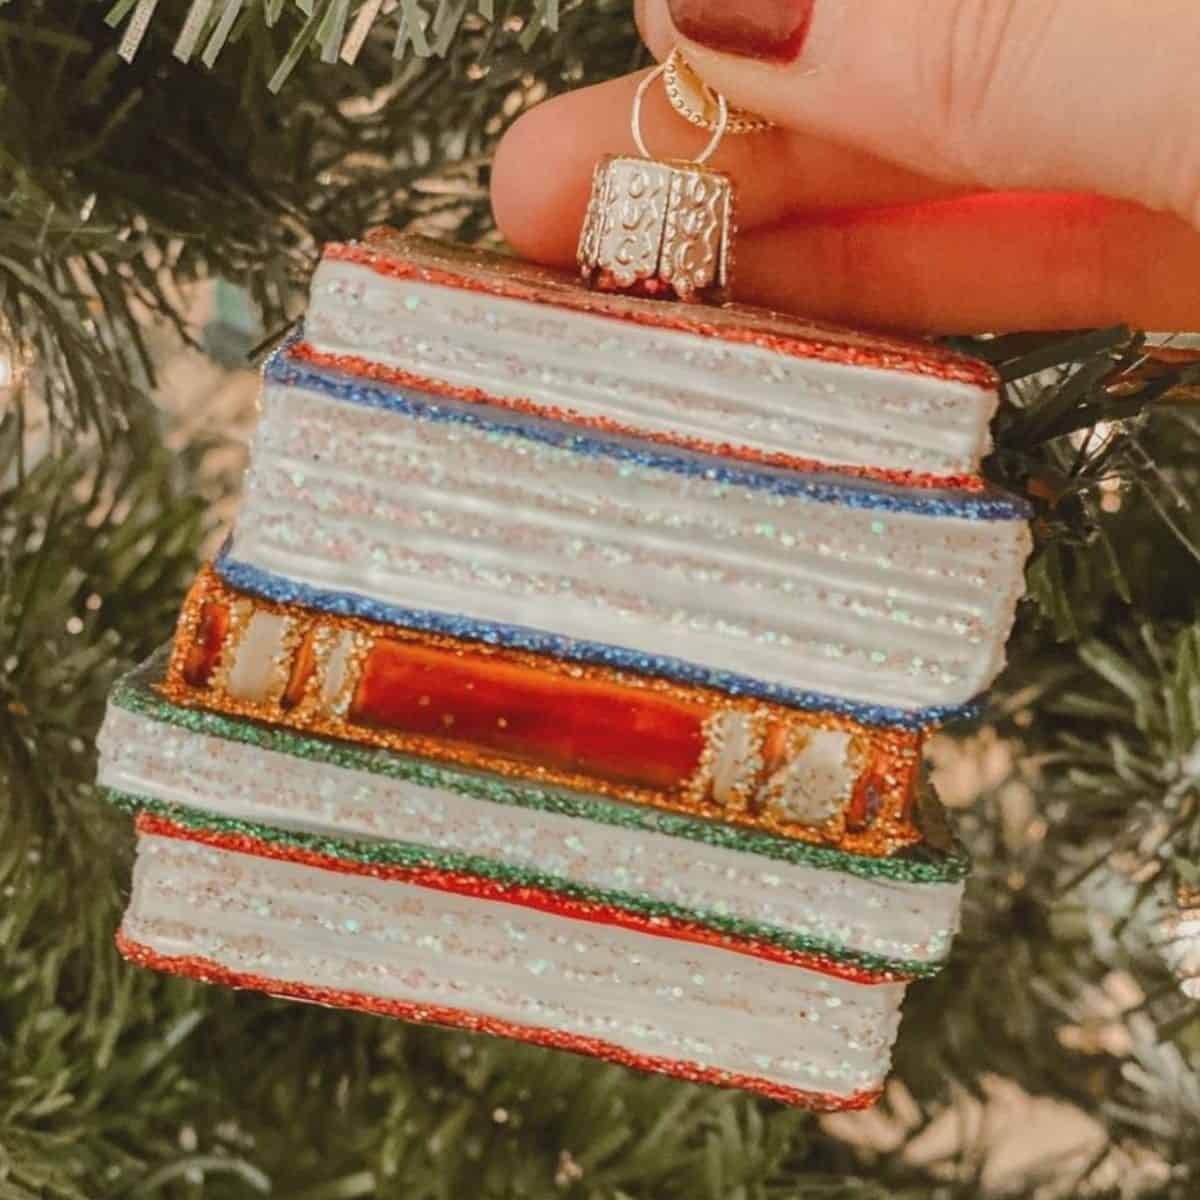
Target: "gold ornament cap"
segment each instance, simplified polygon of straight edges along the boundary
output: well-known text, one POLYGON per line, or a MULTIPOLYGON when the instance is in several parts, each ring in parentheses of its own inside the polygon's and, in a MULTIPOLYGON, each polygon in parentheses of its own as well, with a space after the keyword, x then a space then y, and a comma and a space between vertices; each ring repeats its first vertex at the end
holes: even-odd
POLYGON ((634 140, 642 156, 604 156, 597 165, 578 250, 581 275, 596 289, 626 292, 645 297, 721 303, 728 299, 733 221, 733 183, 728 175, 705 166, 727 131, 730 113, 724 97, 717 96, 717 112, 711 141, 695 160, 656 160, 648 151, 641 130, 641 110, 648 88, 668 70, 665 62, 643 78, 635 96, 631 125, 634 140))

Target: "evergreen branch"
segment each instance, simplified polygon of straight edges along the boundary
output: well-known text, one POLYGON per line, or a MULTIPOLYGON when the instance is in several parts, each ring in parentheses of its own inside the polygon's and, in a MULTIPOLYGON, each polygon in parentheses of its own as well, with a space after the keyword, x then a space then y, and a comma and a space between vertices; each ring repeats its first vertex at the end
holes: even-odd
MULTIPOLYGON (((1200 656, 1197 365, 1124 329, 971 341, 1007 381, 990 475, 1036 503, 1037 556, 991 722, 1012 750, 1008 776, 986 785, 961 821, 979 865, 950 972, 913 990, 895 1059, 904 1102, 883 1109, 897 1149, 854 1147, 809 1118, 753 1099, 651 1079, 562 1055, 158 979, 118 965, 110 942, 127 876, 129 831, 91 796, 91 740, 111 677, 167 635, 204 530, 196 443, 178 457, 162 451, 165 419, 152 402, 155 349, 146 327, 185 326, 187 285, 213 274, 245 285, 269 330, 293 319, 319 244, 387 218, 473 239, 489 235, 485 163, 502 126, 537 93, 629 70, 641 53, 623 4, 564 4, 552 39, 553 4, 397 4, 216 0, 205 12, 160 6, 132 66, 119 62, 103 4, 32 0, 0 22, 0 309, 37 366, 0 430, 0 1197, 103 1200, 136 1195, 229 1200, 271 1192, 297 1200, 376 1195, 587 1200, 977 1199, 988 1145, 966 1133, 940 1161, 920 1158, 918 1140, 999 1075, 1091 1112, 1105 1136, 1083 1175, 1094 1196, 1119 1195, 1111 1173, 1131 1140, 1176 1168, 1142 1192, 1149 1200, 1194 1197, 1200 1151, 1197 1022, 1148 944, 1164 888, 1200 863, 1200 656), (1116 974, 1142 988, 1129 1010, 1106 1016, 1114 1040, 1088 1044, 1105 982, 1116 974), (267 91, 307 22, 309 41, 278 97, 267 91), (1088 878, 1064 895, 1063 884, 1094 863, 1088 878), (172 53, 210 68, 181 68, 172 53)), ((1028 1197, 1058 1163, 995 1194, 1028 1197)))
MULTIPOLYGON (((564 8, 558 0, 507 0, 498 15, 493 0, 360 0, 351 14, 351 0, 220 0, 192 0, 173 41, 173 55, 186 64, 202 45, 201 60, 210 69, 229 43, 287 30, 288 36, 267 87, 275 92, 284 86, 303 57, 309 54, 327 65, 340 61, 354 66, 367 39, 391 40, 393 58, 403 61, 410 53, 417 58, 446 57, 458 37, 488 31, 477 65, 486 69, 498 33, 515 37, 521 50, 528 54, 545 34, 559 34, 575 12, 585 8, 584 0, 569 0, 564 8)), ((107 25, 124 28, 118 53, 132 63, 147 35, 170 34, 156 0, 115 0, 104 17, 107 25)), ((592 14, 608 5, 592 4, 592 14)))
MULTIPOLYGON (((244 9, 236 37, 205 84, 205 103, 196 105, 194 75, 169 61, 169 46, 154 33, 132 66, 122 67, 107 45, 101 8, 68 0, 34 0, 0 45, 0 316, 43 367, 41 388, 55 418, 91 428, 107 439, 153 423, 145 398, 154 378, 140 332, 145 319, 156 315, 183 325, 179 296, 189 281, 216 273, 245 286, 268 328, 283 326, 293 316, 322 241, 353 237, 384 219, 404 227, 418 221, 473 241, 489 230, 483 166, 502 127, 532 99, 518 33, 502 12, 499 27, 466 19, 442 58, 396 66, 388 46, 368 40, 355 65, 331 72, 303 55, 295 65, 298 100, 271 97, 263 88, 277 66, 292 5, 281 7, 274 27, 262 23, 269 11, 259 3, 244 9), (483 72, 468 88, 462 80, 483 72)), ((561 32, 546 52, 546 83, 561 88, 567 78, 599 78, 613 59, 627 60, 635 40, 631 22, 612 0, 564 10, 561 32)))

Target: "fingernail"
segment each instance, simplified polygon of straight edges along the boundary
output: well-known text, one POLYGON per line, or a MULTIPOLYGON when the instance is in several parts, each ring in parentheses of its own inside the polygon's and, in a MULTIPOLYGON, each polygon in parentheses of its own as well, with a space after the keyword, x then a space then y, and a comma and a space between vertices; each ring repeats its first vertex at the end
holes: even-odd
POLYGON ((675 27, 685 38, 717 51, 780 63, 792 62, 799 56, 809 33, 815 0, 667 0, 675 27))

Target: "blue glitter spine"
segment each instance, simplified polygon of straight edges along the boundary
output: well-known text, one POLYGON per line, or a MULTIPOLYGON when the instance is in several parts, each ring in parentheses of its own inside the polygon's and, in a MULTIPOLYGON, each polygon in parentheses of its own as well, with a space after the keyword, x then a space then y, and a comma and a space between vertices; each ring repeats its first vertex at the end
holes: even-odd
POLYGON ((776 702, 802 711, 837 714, 873 727, 920 730, 980 715, 980 703, 910 709, 863 703, 762 680, 673 658, 604 643, 580 640, 544 631, 435 611, 404 608, 357 594, 320 588, 280 576, 234 558, 233 548, 228 542, 213 565, 231 587, 279 602, 297 604, 311 609, 544 654, 572 661, 591 663, 715 689, 730 694, 776 702))
POLYGON ((467 426, 485 432, 516 436, 587 456, 601 457, 787 497, 877 511, 978 520, 1028 520, 1033 513, 1029 505, 1019 498, 1001 494, 910 488, 836 479, 829 476, 779 468, 751 468, 732 464, 728 459, 686 451, 667 451, 648 442, 580 433, 560 422, 507 414, 501 419, 479 412, 478 406, 448 401, 409 389, 368 385, 353 376, 301 366, 287 357, 288 344, 268 359, 263 376, 272 383, 316 391, 342 401, 401 414, 416 419, 467 426))

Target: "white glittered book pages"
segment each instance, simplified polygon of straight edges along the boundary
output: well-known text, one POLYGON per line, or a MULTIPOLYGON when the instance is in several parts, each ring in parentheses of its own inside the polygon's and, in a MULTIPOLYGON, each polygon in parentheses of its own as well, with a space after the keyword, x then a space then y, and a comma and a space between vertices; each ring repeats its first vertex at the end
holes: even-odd
POLYGON ((477 398, 615 432, 780 465, 820 464, 915 480, 968 481, 991 446, 988 428, 997 404, 997 379, 985 365, 926 344, 861 335, 733 305, 712 308, 612 296, 587 290, 574 279, 518 260, 380 230, 363 244, 330 245, 314 278, 303 353, 314 363, 387 374, 441 394, 477 398))
POLYGON ((931 345, 839 331, 735 306, 706 307, 589 292, 576 280, 504 257, 382 233, 326 249, 303 330, 270 360, 242 507, 224 550, 196 576, 171 646, 115 689, 100 741, 100 782, 113 802, 136 815, 139 848, 131 903, 117 941, 131 962, 215 983, 527 1041, 824 1111, 868 1106, 884 1086, 906 984, 939 971, 950 954, 968 864, 921 772, 924 741, 945 722, 971 714, 1001 668, 1029 547, 1026 505, 987 486, 979 473, 999 386, 989 367, 931 345))

